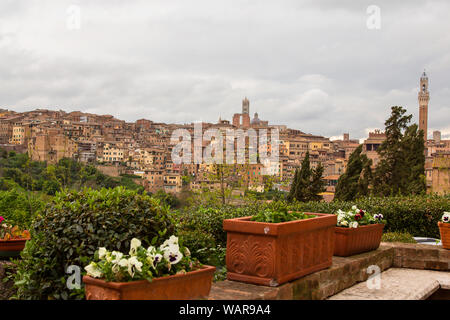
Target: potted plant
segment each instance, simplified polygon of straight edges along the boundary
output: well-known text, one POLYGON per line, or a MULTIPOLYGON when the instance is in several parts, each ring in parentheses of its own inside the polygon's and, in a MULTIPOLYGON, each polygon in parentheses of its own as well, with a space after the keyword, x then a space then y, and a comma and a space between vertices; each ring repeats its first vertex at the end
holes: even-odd
POLYGON ((438 222, 439 230, 440 230, 441 240, 443 248, 448 249, 450 249, 450 212, 444 212, 440 222, 438 222))
POLYGON ((227 279, 269 286, 277 286, 286 282, 331 266, 334 244, 334 227, 336 223, 336 216, 332 214, 289 212, 284 209, 276 211, 267 209, 254 216, 223 220, 223 227, 227 234, 227 249, 226 253, 227 279))
POLYGON ((21 230, 18 226, 12 226, 11 224, 7 224, 5 219, 0 215, 0 257, 11 257, 18 256, 25 246, 26 241, 30 239, 30 235, 29 231, 25 230, 21 230))
POLYGON ((172 300, 205 299, 209 294, 215 267, 201 265, 197 260, 191 257, 188 249, 179 245, 177 237, 172 236, 158 248, 151 246, 147 248, 141 247, 141 241, 135 238, 131 240, 129 255, 116 251, 109 252, 104 248, 99 248, 94 257, 94 261, 84 268, 88 273, 82 278, 85 285, 86 299, 91 300, 172 300))
POLYGON ((352 209, 346 212, 338 209, 337 216, 337 225, 335 228, 335 241, 334 256, 348 256, 373 250, 377 249, 380 244, 385 222, 382 214, 377 214, 373 215, 353 205, 352 209))

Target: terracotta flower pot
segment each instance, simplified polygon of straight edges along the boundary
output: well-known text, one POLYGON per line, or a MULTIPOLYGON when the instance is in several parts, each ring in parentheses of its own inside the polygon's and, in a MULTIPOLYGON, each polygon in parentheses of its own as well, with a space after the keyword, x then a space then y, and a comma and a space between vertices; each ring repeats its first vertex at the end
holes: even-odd
POLYGON ((201 269, 189 272, 185 274, 179 274, 165 277, 155 278, 150 282, 146 280, 127 282, 109 282, 87 276, 82 277, 85 284, 86 300, 179 300, 206 299, 209 294, 215 269, 215 267, 207 266, 203 266, 201 269))
POLYGON ((317 215, 313 218, 281 223, 267 223, 250 221, 251 217, 224 220, 223 225, 224 229, 227 233, 227 250, 226 254, 227 278, 231 280, 270 286, 277 286, 286 282, 331 266, 334 246, 334 228, 338 218, 332 214, 307 213, 317 215))
POLYGON ((348 256, 373 250, 377 249, 380 244, 384 226, 384 224, 372 224, 370 225, 366 225, 353 228, 335 227, 335 239, 334 256, 348 256))
POLYGON ((440 231, 442 246, 445 249, 449 249, 450 251, 450 223, 448 223, 438 222, 439 229, 440 231))
POLYGON ((20 255, 20 252, 24 249, 26 242, 29 238, 25 239, 16 239, 4 240, 0 240, 0 256, 5 257, 12 257, 20 255))

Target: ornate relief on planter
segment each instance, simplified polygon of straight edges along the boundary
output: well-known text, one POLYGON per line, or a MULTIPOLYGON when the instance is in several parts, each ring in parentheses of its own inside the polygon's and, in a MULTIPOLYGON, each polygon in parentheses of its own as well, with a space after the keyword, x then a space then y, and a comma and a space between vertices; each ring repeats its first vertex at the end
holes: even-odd
POLYGON ((227 278, 231 280, 271 286, 275 286, 331 266, 334 246, 334 228, 338 218, 332 214, 308 213, 318 216, 309 219, 279 223, 267 223, 250 221, 251 217, 224 220, 223 226, 227 234, 227 251, 226 255, 227 273, 227 278))
POLYGON ((440 233, 441 238, 442 246, 444 249, 450 249, 450 223, 448 223, 438 222, 440 233))
POLYGON ((85 284, 86 300, 179 300, 206 299, 209 294, 215 269, 215 267, 207 266, 203 266, 203 268, 183 274, 179 274, 165 277, 155 278, 150 282, 146 280, 119 283, 117 282, 108 282, 87 276, 82 277, 85 284))
POLYGON ((28 239, 11 239, 7 240, 0 240, 0 257, 12 257, 20 255, 20 253, 24 248, 27 240, 30 240, 28 239))
POLYGON ((377 249, 379 247, 383 231, 384 224, 374 224, 370 225, 366 225, 355 228, 351 228, 335 227, 335 243, 334 256, 348 256, 373 250, 377 249))

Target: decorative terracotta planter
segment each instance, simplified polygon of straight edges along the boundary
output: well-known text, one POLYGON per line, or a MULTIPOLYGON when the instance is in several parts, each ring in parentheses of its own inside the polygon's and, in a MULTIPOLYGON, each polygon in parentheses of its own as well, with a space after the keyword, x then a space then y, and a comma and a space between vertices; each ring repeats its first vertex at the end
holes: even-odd
POLYGON ((384 226, 384 224, 374 224, 370 225, 366 225, 355 228, 351 228, 335 227, 335 240, 334 255, 344 257, 377 249, 380 244, 384 226))
POLYGON ((146 280, 127 282, 108 282, 87 276, 82 277, 85 284, 86 300, 179 300, 206 299, 209 294, 215 269, 215 267, 207 266, 203 266, 201 269, 189 272, 185 274, 179 274, 165 277, 155 278, 150 282, 146 280))
POLYGON ((283 283, 331 266, 334 247, 334 228, 338 218, 332 214, 307 213, 318 217, 308 219, 279 223, 267 223, 250 221, 251 217, 224 220, 223 225, 224 229, 227 233, 227 251, 226 255, 227 279, 232 280, 270 286, 277 286, 283 283))
POLYGON ((29 238, 27 239, 16 239, 4 240, 0 240, 0 257, 14 257, 20 255, 20 252, 24 249, 26 242, 29 238))
POLYGON ((449 249, 450 251, 450 223, 448 223, 438 222, 439 229, 440 231, 442 246, 445 249, 449 249))

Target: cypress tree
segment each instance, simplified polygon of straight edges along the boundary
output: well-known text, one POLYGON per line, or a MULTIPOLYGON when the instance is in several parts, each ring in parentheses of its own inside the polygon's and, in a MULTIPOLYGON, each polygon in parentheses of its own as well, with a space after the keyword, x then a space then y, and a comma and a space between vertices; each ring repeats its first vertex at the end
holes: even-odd
POLYGON ((371 167, 372 162, 366 155, 362 154, 362 145, 359 145, 352 153, 349 158, 345 173, 339 177, 335 193, 335 198, 344 201, 351 201, 360 196, 367 195, 372 176, 371 167))
POLYGON ((295 169, 294 177, 292 181, 290 191, 287 199, 289 200, 287 201, 292 201, 295 199, 296 189, 299 172, 298 168, 295 169))
POLYGON ((400 106, 392 106, 391 116, 385 121, 386 129, 386 139, 377 150, 380 156, 381 160, 375 171, 374 180, 374 193, 378 195, 389 196, 387 195, 419 193, 424 192, 426 188, 424 174, 424 143, 423 132, 417 130, 417 125, 415 124, 408 126, 409 122, 411 121, 412 115, 405 115, 406 110, 400 106))
POLYGON ((312 201, 318 201, 322 200, 322 195, 318 195, 326 190, 325 186, 325 182, 323 178, 322 178, 324 170, 324 168, 320 162, 319 165, 312 172, 312 178, 311 183, 309 189, 309 200, 312 201))
POLYGON ((307 152, 301 164, 301 168, 298 175, 296 186, 295 194, 295 198, 299 201, 304 202, 308 201, 310 197, 309 190, 310 181, 311 173, 309 157, 309 152, 307 152))

